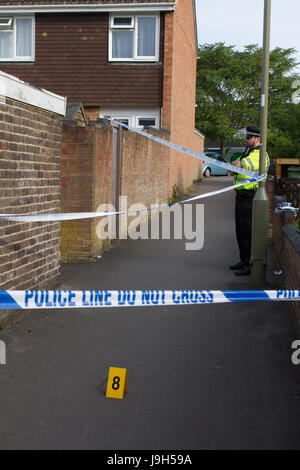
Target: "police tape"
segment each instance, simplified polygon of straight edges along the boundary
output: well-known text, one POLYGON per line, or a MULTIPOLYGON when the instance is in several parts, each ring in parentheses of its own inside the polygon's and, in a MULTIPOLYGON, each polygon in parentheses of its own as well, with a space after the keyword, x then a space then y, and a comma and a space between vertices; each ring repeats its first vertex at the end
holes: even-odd
POLYGON ((75 220, 121 215, 127 214, 128 215, 135 215, 138 213, 146 211, 161 210, 179 204, 183 204, 205 198, 221 194, 249 183, 263 181, 266 177, 263 175, 256 178, 250 179, 238 184, 207 193, 201 194, 185 200, 172 204, 168 204, 156 205, 150 208, 140 209, 133 211, 105 212, 92 212, 70 213, 59 213, 37 214, 0 214, 0 220, 4 220, 12 222, 58 222, 75 220))
MULTIPOLYGON (((208 162, 236 173, 242 174, 249 177, 242 182, 213 192, 202 194, 186 200, 180 201, 176 204, 181 204, 203 198, 214 196, 233 189, 236 189, 247 184, 266 180, 266 174, 260 175, 259 176, 257 171, 248 171, 223 162, 218 161, 207 156, 199 154, 186 148, 182 147, 160 138, 115 120, 107 116, 104 118, 108 121, 113 122, 129 130, 161 144, 184 153, 188 155, 208 162)), ((164 204, 158 206, 137 210, 133 212, 128 211, 98 212, 63 213, 31 214, 0 214, 0 220, 4 220, 12 222, 58 222, 94 218, 127 214, 135 214, 146 211, 158 210, 175 205, 175 204, 164 204)))
POLYGON ((177 150, 188 155, 215 165, 228 170, 232 172, 242 174, 251 178, 260 176, 258 171, 249 171, 242 168, 239 168, 228 163, 222 162, 212 158, 204 154, 200 154, 196 152, 190 150, 186 148, 172 143, 156 136, 147 133, 143 131, 116 120, 108 116, 105 116, 105 120, 116 124, 125 128, 126 129, 141 135, 149 139, 159 143, 170 148, 177 150))
POLYGON ((11 290, 6 291, 0 290, 0 309, 38 309, 87 308, 128 307, 162 306, 191 305, 197 305, 219 303, 254 301, 300 301, 300 290, 247 290, 235 291, 201 290, 85 290, 81 291, 69 290, 25 290, 23 291, 11 290))

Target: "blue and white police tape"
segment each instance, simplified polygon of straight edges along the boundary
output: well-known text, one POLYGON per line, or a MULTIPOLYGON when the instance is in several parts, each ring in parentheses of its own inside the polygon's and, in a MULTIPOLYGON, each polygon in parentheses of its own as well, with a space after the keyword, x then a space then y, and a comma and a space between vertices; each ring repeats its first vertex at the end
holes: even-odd
POLYGON ((292 203, 284 202, 282 204, 276 208, 274 212, 276 213, 291 212, 295 215, 295 214, 299 212, 299 208, 294 207, 293 208, 292 203))
MULTIPOLYGON (((129 130, 137 133, 147 138, 160 143, 173 149, 180 151, 196 158, 201 159, 236 173, 243 174, 250 178, 241 183, 208 193, 202 194, 186 200, 178 202, 177 204, 187 203, 188 202, 217 195, 240 187, 246 184, 265 180, 266 176, 265 174, 259 176, 257 171, 251 172, 235 166, 215 160, 205 155, 202 155, 183 147, 177 145, 170 142, 137 129, 115 120, 107 116, 105 119, 124 127, 129 130)), ((135 215, 140 212, 155 210, 160 210, 175 204, 164 204, 159 206, 134 211, 134 212, 127 211, 117 212, 92 212, 70 213, 26 214, 0 214, 0 220, 4 220, 14 222, 57 222, 75 220, 94 218, 109 216, 122 215, 122 214, 135 215)))
POLYGON ((0 220, 4 220, 12 222, 58 222, 74 220, 112 216, 127 214, 130 215, 135 215, 140 212, 148 211, 159 210, 178 204, 182 204, 213 196, 235 189, 248 183, 263 181, 266 177, 263 175, 259 177, 246 180, 242 183, 217 190, 209 193, 201 194, 175 204, 165 204, 149 208, 132 211, 110 212, 91 212, 69 213, 59 213, 37 214, 0 214, 0 220))
POLYGON ((179 146, 156 136, 152 135, 111 118, 112 117, 106 116, 105 117, 106 120, 116 124, 125 128, 126 129, 141 135, 149 139, 157 142, 163 145, 168 147, 179 151, 188 155, 205 161, 228 170, 232 172, 242 174, 251 178, 260 176, 259 175, 258 171, 249 171, 242 168, 238 168, 228 163, 222 162, 212 158, 204 154, 200 154, 196 152, 190 150, 184 147, 179 146))
POLYGON ((12 290, 6 291, 1 290, 0 293, 0 309, 46 309, 79 308, 133 307, 156 306, 197 305, 206 304, 236 302, 253 301, 300 301, 300 290, 261 290, 229 291, 207 290, 85 290, 81 291, 65 290, 32 290, 16 291, 12 290))

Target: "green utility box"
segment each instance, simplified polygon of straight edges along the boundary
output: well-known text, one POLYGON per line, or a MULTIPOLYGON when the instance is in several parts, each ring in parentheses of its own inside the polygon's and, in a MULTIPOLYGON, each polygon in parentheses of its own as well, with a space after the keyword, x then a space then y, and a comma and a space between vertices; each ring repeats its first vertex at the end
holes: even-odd
POLYGON ((299 179, 300 179, 300 165, 296 165, 298 166, 289 166, 287 170, 288 174, 288 178, 299 179))

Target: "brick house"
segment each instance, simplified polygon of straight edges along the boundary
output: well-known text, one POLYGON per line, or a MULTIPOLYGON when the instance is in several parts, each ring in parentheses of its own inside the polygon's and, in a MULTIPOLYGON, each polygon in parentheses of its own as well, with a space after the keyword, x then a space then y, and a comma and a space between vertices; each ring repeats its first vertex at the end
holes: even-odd
MULTIPOLYGON (((69 102, 82 102, 87 117, 93 120, 108 114, 135 127, 152 126, 169 130, 171 141, 201 153, 203 152, 204 136, 194 130, 197 45, 197 38, 194 0, 163 1, 159 0, 69 0, 63 2, 59 0, 0 0, 0 69, 25 81, 67 97, 69 102)), ((185 188, 201 175, 200 162, 173 151, 170 156, 169 191, 175 183, 185 188)))

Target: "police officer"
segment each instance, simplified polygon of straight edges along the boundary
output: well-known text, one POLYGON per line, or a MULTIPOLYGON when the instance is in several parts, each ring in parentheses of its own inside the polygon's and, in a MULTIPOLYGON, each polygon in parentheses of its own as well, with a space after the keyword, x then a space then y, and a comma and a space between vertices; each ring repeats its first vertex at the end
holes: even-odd
MULTIPOLYGON (((252 214, 252 207, 253 199, 259 183, 246 183, 236 189, 235 221, 236 227, 236 235, 240 253, 240 261, 236 264, 229 267, 233 270, 237 276, 250 275, 251 271, 250 265, 251 251, 252 214)), ((255 171, 258 175, 259 165, 259 158, 261 145, 260 142, 260 129, 251 126, 246 129, 245 143, 246 147, 241 157, 230 164, 250 171, 255 171)), ((237 173, 234 177, 234 185, 237 185, 249 179, 249 176, 237 173)), ((267 154, 266 163, 266 173, 269 166, 269 158, 267 154)))

